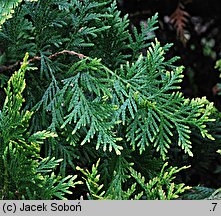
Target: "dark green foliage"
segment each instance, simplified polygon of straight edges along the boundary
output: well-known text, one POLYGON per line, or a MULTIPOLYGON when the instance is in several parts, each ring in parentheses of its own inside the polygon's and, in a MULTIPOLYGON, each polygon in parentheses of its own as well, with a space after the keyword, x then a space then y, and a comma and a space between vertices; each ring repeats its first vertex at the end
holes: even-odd
POLYGON ((1 155, 0 162, 0 172, 2 173, 0 179, 0 195, 1 199, 51 199, 56 197, 64 200, 66 193, 72 193, 69 188, 80 182, 73 183, 77 176, 68 176, 64 178, 54 173, 53 171, 59 164, 62 160, 55 160, 55 158, 48 158, 41 159, 40 154, 40 144, 43 144, 45 139, 52 137, 56 137, 56 134, 46 131, 41 131, 31 134, 28 132, 29 122, 33 113, 22 110, 22 105, 24 101, 22 96, 25 86, 24 76, 27 69, 27 54, 23 63, 18 71, 13 74, 8 83, 8 86, 6 90, 6 99, 2 111, 0 111, 0 139, 1 143, 0 154, 1 155))
MULTIPOLYGON (((3 185, 1 189, 3 193, 2 198, 50 199, 55 197, 63 199, 78 182, 73 183, 76 177, 72 174, 79 170, 78 175, 83 174, 86 184, 82 190, 89 192, 88 199, 176 199, 189 187, 174 181, 175 175, 187 166, 180 169, 171 165, 166 169, 169 149, 176 148, 188 156, 193 156, 191 139, 192 131, 197 130, 203 138, 215 140, 208 130, 207 125, 215 120, 210 116, 213 109, 213 104, 208 102, 206 98, 186 99, 179 90, 183 77, 183 66, 177 67, 174 62, 179 58, 166 59, 166 55, 172 44, 161 45, 157 39, 151 40, 154 36, 157 20, 157 14, 147 21, 147 28, 142 24, 141 29, 135 28, 130 31, 128 16, 121 17, 116 2, 111 2, 88 0, 56 1, 39 0, 35 2, 29 2, 25 1, 17 7, 13 17, 4 23, 0 32, 0 59, 1 85, 5 86, 12 73, 20 64, 21 58, 28 51, 31 57, 24 64, 32 66, 32 70, 26 74, 27 86, 24 93, 26 100, 22 105, 23 100, 22 93, 24 89, 24 66, 8 82, 7 96, 3 108, 1 120, 1 128, 4 146, 1 150, 2 160, 1 169, 6 173, 2 178, 3 185), (12 165, 3 163, 7 160, 16 165, 19 169, 14 169, 13 182, 9 181, 8 170, 12 165), (19 197, 12 196, 19 184, 24 186, 19 191, 19 197), (41 190, 33 186, 33 181, 41 185, 41 190), (18 172, 27 172, 19 178, 18 172), (19 80, 13 87, 14 78, 19 80), (91 172, 84 169, 92 166, 91 172), (15 147, 15 138, 19 148, 15 147), (6 195, 5 190, 13 194, 6 195), (100 157, 100 162, 93 166, 100 157), (7 122, 7 131, 4 127, 7 122)), ((80 198, 76 196, 68 196, 72 199, 80 198)))
POLYGON ((185 194, 184 197, 185 199, 196 200, 206 199, 212 195, 215 191, 215 189, 208 188, 206 187, 199 186, 197 187, 193 187, 186 196, 185 194))

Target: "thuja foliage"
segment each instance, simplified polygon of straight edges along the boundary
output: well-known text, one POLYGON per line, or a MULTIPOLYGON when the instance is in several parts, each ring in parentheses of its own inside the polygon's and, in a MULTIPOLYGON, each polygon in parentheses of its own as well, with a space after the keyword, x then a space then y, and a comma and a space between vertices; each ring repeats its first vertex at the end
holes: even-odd
POLYGON ((191 130, 197 131, 203 138, 214 139, 208 130, 207 124, 215 120, 210 116, 214 106, 206 98, 186 99, 179 90, 182 81, 184 68, 176 65, 177 56, 170 59, 166 57, 172 44, 161 45, 159 41, 154 37, 154 32, 157 28, 157 14, 147 20, 147 28, 144 24, 139 28, 129 29, 129 20, 127 16, 122 17, 117 8, 116 2, 87 0, 83 1, 77 0, 39 0, 34 2, 23 1, 16 7, 12 17, 3 24, 0 33, 0 70, 1 86, 5 87, 8 83, 5 102, 2 110, 2 125, 8 123, 8 129, 2 130, 1 155, 1 168, 4 172, 1 182, 2 198, 15 197, 14 193, 18 193, 17 198, 39 198, 41 192, 41 198, 49 199, 53 197, 64 198, 64 193, 69 193, 78 181, 72 182, 77 177, 68 175, 78 172, 84 179, 84 186, 78 187, 81 194, 69 196, 70 199, 78 198, 87 191, 89 199, 176 199, 189 187, 175 181, 176 174, 187 167, 178 168, 169 163, 168 155, 171 148, 177 148, 187 155, 192 156, 191 130), (26 73, 27 86, 23 94, 27 101, 22 104, 22 93, 24 89, 24 67, 28 65, 33 68, 26 73), (18 66, 27 51, 31 57, 25 61, 17 73, 11 75, 18 66), (17 163, 13 168, 15 173, 11 182, 8 170, 12 167, 11 163, 17 163), (41 190, 35 189, 40 186, 41 190))
MULTIPOLYGON (((216 174, 220 174, 221 172, 221 168, 219 164, 215 164, 210 162, 219 159, 221 152, 220 146, 221 142, 221 113, 214 108, 213 117, 216 118, 216 122, 211 124, 210 127, 210 131, 214 133, 215 142, 211 143, 210 142, 212 141, 207 140, 206 142, 200 138, 195 134, 195 138, 194 142, 198 145, 196 159, 199 162, 195 165, 195 169, 203 175, 204 175, 208 174, 209 168, 212 173, 216 174), (204 157, 204 160, 201 160, 200 157, 204 157)), ((188 193, 184 195, 184 198, 189 199, 193 199, 197 200, 202 199, 220 199, 221 197, 221 188, 215 189, 217 188, 212 188, 200 185, 192 188, 188 193)), ((217 69, 221 72, 221 61, 217 60, 215 67, 217 69)), ((218 83, 217 86, 217 93, 220 94, 220 83, 218 83)))
MULTIPOLYGON (((1 27, 1 26, 7 19, 12 18, 12 14, 14 13, 14 9, 24 0, 6 0, 8 1, 1 0, 0 3, 0 29, 1 27)), ((28 1, 38 1, 36 0, 25 0, 28 1)))
MULTIPOLYGON (((209 189, 213 192, 210 195, 210 196, 205 197, 208 199, 221 199, 221 188, 217 188, 219 189, 209 189)), ((215 67, 217 69, 220 71, 221 71, 221 60, 217 60, 215 67)), ((217 85, 218 91, 219 96, 220 94, 220 89, 221 85, 219 82, 217 85)), ((221 172, 220 165, 215 171, 219 173, 221 172)), ((218 152, 217 153, 221 155, 221 149, 220 149, 216 151, 218 152)), ((221 118, 221 113, 219 116, 220 120, 221 118)))
POLYGON ((118 178, 123 178, 120 176, 124 173, 115 173, 115 180, 112 181, 110 186, 107 191, 102 190, 103 186, 102 184, 99 184, 100 176, 98 172, 99 159, 96 165, 92 165, 92 169, 91 173, 87 169, 86 171, 79 167, 76 168, 83 173, 85 177, 83 177, 86 182, 89 191, 88 198, 91 199, 126 199, 124 200, 132 199, 136 199, 144 198, 150 200, 157 200, 155 199, 166 200, 175 199, 179 197, 179 194, 182 194, 186 190, 191 188, 186 186, 182 183, 180 184, 176 184, 172 182, 175 177, 174 175, 183 169, 188 167, 183 167, 179 169, 176 167, 172 167, 165 169, 165 167, 169 164, 167 163, 164 164, 158 176, 157 176, 150 180, 146 184, 145 177, 142 176, 141 173, 137 173, 131 166, 129 170, 130 172, 130 176, 124 176, 125 181, 133 176, 137 183, 133 183, 130 187, 125 190, 122 190, 122 185, 117 183, 119 181, 118 178), (138 183, 142 189, 141 192, 138 193, 136 188, 138 183))
POLYGON ((54 168, 59 165, 60 160, 56 160, 48 157, 43 159, 40 156, 40 146, 44 141, 45 139, 57 136, 53 132, 45 131, 41 131, 31 134, 28 130, 30 119, 33 113, 27 110, 25 112, 22 108, 22 104, 24 100, 22 96, 25 86, 24 76, 27 69, 27 54, 20 69, 14 73, 8 82, 8 85, 6 91, 6 97, 3 108, 0 112, 0 139, 1 143, 0 150, 0 169, 1 173, 0 182, 0 193, 1 199, 42 199, 65 198, 65 193, 72 193, 69 188, 80 182, 74 182, 76 176, 67 176, 63 178, 53 172, 54 168))
POLYGON ((0 4, 0 26, 8 19, 12 17, 12 15, 14 12, 14 8, 18 6, 18 4, 23 0, 14 0, 10 1, 11 0, 7 1, 1 1, 0 4))

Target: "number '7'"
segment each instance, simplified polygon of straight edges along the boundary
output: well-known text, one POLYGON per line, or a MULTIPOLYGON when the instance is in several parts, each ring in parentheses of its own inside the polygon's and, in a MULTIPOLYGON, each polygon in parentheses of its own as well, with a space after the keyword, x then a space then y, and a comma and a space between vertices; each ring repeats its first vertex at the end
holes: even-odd
POLYGON ((215 211, 215 209, 217 205, 217 203, 212 203, 214 206, 212 211, 215 211))

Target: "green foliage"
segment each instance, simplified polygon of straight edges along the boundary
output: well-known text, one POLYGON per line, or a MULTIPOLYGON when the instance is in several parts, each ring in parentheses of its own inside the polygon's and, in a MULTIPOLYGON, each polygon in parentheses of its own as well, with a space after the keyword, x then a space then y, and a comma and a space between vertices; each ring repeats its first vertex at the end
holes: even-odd
POLYGON ((178 198, 180 194, 182 194, 185 190, 189 190, 191 188, 189 187, 184 185, 183 183, 179 184, 174 183, 173 181, 175 177, 174 175, 179 172, 183 169, 187 169, 189 167, 184 166, 184 167, 178 169, 177 167, 169 167, 166 171, 165 168, 168 164, 169 163, 165 163, 162 168, 160 174, 156 177, 152 179, 147 183, 145 183, 145 178, 141 176, 141 174, 132 169, 131 170, 132 175, 141 186, 144 191, 145 196, 146 195, 147 199, 156 200, 158 199, 163 200, 169 200, 178 198))
MULTIPOLYGON (((195 157, 196 162, 195 168, 200 174, 201 175, 208 175, 209 170, 211 173, 211 164, 212 164, 212 172, 216 174, 220 173, 220 166, 221 165, 212 163, 210 163, 214 161, 216 162, 218 158, 219 160, 219 154, 213 154, 217 152, 217 153, 221 154, 220 145, 221 147, 221 136, 220 132, 221 124, 221 115, 219 111, 215 108, 212 111, 212 115, 216 120, 217 121, 209 126, 210 130, 214 135, 215 141, 214 140, 211 144, 211 140, 202 140, 199 136, 196 130, 193 134, 193 141, 196 145, 195 150, 194 150, 197 154, 195 157)), ((184 194, 184 199, 198 200, 203 199, 220 199, 221 195, 221 192, 220 194, 221 189, 220 188, 216 189, 203 186, 197 186, 192 188, 188 193, 184 194)), ((216 63, 216 64, 215 68, 221 71, 221 62, 219 59, 216 63)), ((219 83, 218 85, 218 90, 219 88, 219 83)))
POLYGON ((134 199, 139 200, 137 199, 160 200, 169 200, 178 198, 180 194, 182 194, 185 190, 189 190, 191 188, 182 184, 177 184, 172 181, 175 179, 175 174, 189 167, 183 167, 179 169, 176 167, 171 167, 167 169, 164 168, 169 164, 167 163, 164 164, 158 176, 157 176, 152 179, 150 179, 148 183, 145 183, 145 178, 141 174, 136 172, 132 167, 132 164, 127 164, 130 165, 126 168, 130 174, 130 175, 126 175, 125 172, 121 172, 115 173, 115 179, 113 179, 107 191, 102 190, 103 186, 99 184, 100 179, 100 175, 98 173, 98 167, 100 160, 98 160, 96 164, 92 166, 91 174, 87 169, 86 171, 78 167, 77 166, 77 170, 80 170, 84 175, 83 179, 85 180, 89 193, 88 195, 89 199, 112 199, 123 200, 134 199), (137 182, 131 185, 125 192, 122 185, 126 180, 130 179, 130 176, 134 178, 137 182), (137 183, 142 187, 137 190, 137 183), (141 191, 136 195, 133 194, 138 191, 141 191), (117 178, 121 178, 120 180, 117 178))
MULTIPOLYGON (((12 14, 13 14, 16 7, 18 7, 18 5, 24 0, 6 0, 8 1, 1 0, 0 3, 0 29, 2 25, 7 19, 8 19, 12 18, 12 14)), ((30 2, 34 1, 38 1, 36 0, 27 0, 25 1, 30 1, 30 2)))
MULTIPOLYGON (((88 199, 177 199, 188 187, 181 183, 177 183, 173 181, 177 173, 186 167, 178 169, 168 160, 172 149, 176 149, 189 156, 193 156, 191 139, 193 131, 198 131, 201 137, 214 140, 207 126, 216 120, 211 116, 213 105, 204 98, 186 99, 180 91, 184 67, 175 65, 177 57, 168 59, 167 54, 172 44, 161 45, 157 39, 153 40, 158 14, 147 20, 147 27, 129 29, 128 15, 122 17, 115 2, 89 0, 55 1, 40 0, 36 2, 23 1, 16 9, 12 19, 8 19, 2 26, 0 33, 0 71, 1 86, 5 87, 7 80, 9 80, 0 120, 1 127, 1 170, 4 174, 1 180, 4 184, 1 188, 3 198, 38 199, 67 198, 66 194, 71 193, 78 182, 73 174, 78 170, 79 175, 84 175, 85 185, 82 189, 89 192, 88 199), (27 51, 31 59, 26 58, 18 72, 11 76, 12 72, 20 65, 21 58, 27 51), (24 75, 28 62, 31 67, 26 77, 27 85, 25 89, 24 75), (91 172, 83 168, 92 166, 91 172), (100 158, 101 163, 93 165, 100 158), (165 168, 168 162, 171 168, 165 168), (14 171, 9 173, 9 168, 14 171)), ((78 195, 71 195, 72 199, 78 199, 78 195)))
POLYGON ((131 176, 127 174, 129 170, 128 168, 133 164, 130 164, 121 157, 120 156, 118 162, 121 164, 118 164, 118 168, 114 173, 114 177, 111 182, 109 186, 107 191, 102 190, 104 186, 103 184, 100 184, 100 174, 98 174, 98 166, 100 162, 100 158, 97 162, 95 166, 93 163, 91 173, 87 169, 86 171, 79 167, 76 169, 81 171, 85 177, 82 178, 86 181, 86 183, 89 192, 88 194, 88 198, 91 199, 96 199, 103 200, 101 199, 112 200, 123 200, 136 199, 140 199, 143 193, 141 191, 138 195, 134 195, 134 192, 136 192, 136 183, 132 184, 127 190, 124 190, 123 187, 125 183, 130 177, 131 176))
POLYGON ((7 1, 1 1, 0 4, 0 28, 4 22, 8 19, 12 17, 12 15, 14 12, 14 10, 22 0, 11 0, 7 1))
POLYGON ((199 99, 186 100, 180 92, 169 92, 180 88, 177 84, 182 81, 182 67, 178 67, 175 71, 166 71, 164 64, 170 65, 168 62, 164 63, 164 49, 160 47, 160 43, 156 41, 148 50, 147 57, 140 56, 135 63, 123 66, 116 72, 112 71, 100 63, 100 60, 94 59, 85 59, 73 65, 67 74, 75 75, 62 81, 65 85, 58 93, 58 101, 66 101, 68 115, 64 117, 65 121, 62 125, 62 129, 69 123, 75 122, 75 126, 72 132, 74 134, 83 127, 86 133, 81 145, 88 141, 97 134, 96 149, 102 144, 105 152, 108 143, 110 152, 113 148, 118 155, 122 149, 122 146, 116 144, 124 138, 119 137, 125 135, 133 149, 139 148, 141 154, 146 147, 152 144, 161 155, 165 158, 167 151, 172 142, 173 132, 178 134, 176 142, 185 152, 192 156, 190 137, 190 125, 198 128, 203 136, 213 139, 211 135, 208 134, 205 123, 215 120, 208 117, 214 104, 208 102, 205 98, 199 99), (120 135, 116 139, 114 134, 111 130, 116 124, 121 125, 126 125, 125 133, 116 133, 120 135), (162 77, 162 71, 166 72, 162 77), (153 61, 153 65, 149 64, 153 61))
POLYGON ((8 83, 6 91, 6 97, 2 111, 0 111, 0 138, 1 142, 0 153, 1 156, 0 161, 0 170, 2 174, 0 178, 0 193, 1 199, 15 199, 19 198, 38 199, 51 199, 55 197, 62 199, 66 199, 64 195, 71 192, 69 188, 80 182, 74 182, 77 176, 68 176, 64 178, 54 173, 54 170, 61 160, 56 160, 53 158, 48 158, 41 159, 40 154, 40 144, 43 144, 44 140, 48 138, 57 136, 55 133, 47 131, 41 131, 31 134, 28 131, 30 119, 33 113, 22 109, 22 105, 24 101, 22 94, 25 88, 25 83, 24 79, 25 71, 32 68, 28 68, 28 60, 27 62, 28 55, 26 55, 22 64, 19 70, 13 74, 8 83))
POLYGON ((150 45, 151 44, 147 42, 152 38, 154 38, 154 34, 152 32, 158 28, 156 25, 158 17, 158 16, 157 12, 153 17, 148 19, 147 22, 147 26, 146 28, 144 23, 141 24, 141 33, 138 33, 138 30, 135 26, 133 29, 133 35, 129 35, 129 42, 130 42, 129 46, 130 48, 133 52, 133 56, 134 58, 139 56, 140 50, 143 49, 148 48, 150 45), (133 38, 134 36, 134 40, 133 38))
POLYGON ((208 197, 210 197, 215 191, 215 189, 213 189, 201 186, 196 186, 198 187, 193 187, 185 196, 184 194, 184 199, 197 200, 208 199, 208 197))

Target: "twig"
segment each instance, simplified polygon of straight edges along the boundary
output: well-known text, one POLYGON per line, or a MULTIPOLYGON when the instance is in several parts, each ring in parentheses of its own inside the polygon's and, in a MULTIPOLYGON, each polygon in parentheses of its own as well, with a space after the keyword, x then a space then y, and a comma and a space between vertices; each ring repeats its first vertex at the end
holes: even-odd
POLYGON ((65 54, 66 53, 72 55, 76 55, 81 59, 85 58, 86 56, 80 53, 78 53, 74 51, 66 50, 62 50, 64 51, 58 52, 49 56, 49 59, 51 59, 58 56, 59 55, 65 54))
POLYGON ((20 62, 17 62, 12 65, 8 66, 6 66, 0 65, 0 73, 5 72, 3 71, 11 70, 21 64, 20 62))
MULTIPOLYGON (((62 55, 66 53, 70 55, 76 55, 81 59, 88 57, 80 53, 75 52, 75 51, 68 50, 64 50, 53 54, 47 57, 50 59, 52 59, 60 55, 62 55)), ((12 70, 16 67, 22 64, 22 62, 17 62, 12 65, 8 66, 1 66, 0 64, 0 73, 4 72, 5 71, 12 70)), ((40 61, 41 59, 41 57, 37 56, 35 56, 29 60, 28 59, 28 63, 31 63, 35 61, 40 61)))

